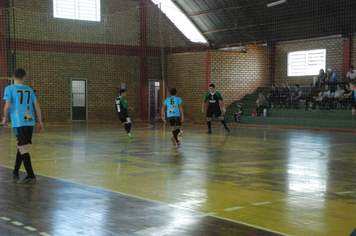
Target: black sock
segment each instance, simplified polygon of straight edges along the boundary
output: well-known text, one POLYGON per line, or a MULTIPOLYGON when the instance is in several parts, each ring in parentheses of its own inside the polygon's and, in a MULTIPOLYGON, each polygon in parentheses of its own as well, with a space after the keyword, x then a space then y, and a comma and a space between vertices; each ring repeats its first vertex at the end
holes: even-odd
POLYGON ((128 128, 128 124, 127 123, 125 124, 124 125, 126 133, 129 133, 128 128))
POLYGON ((127 128, 128 133, 130 133, 131 127, 131 123, 126 124, 128 125, 128 130, 127 128))
POLYGON ((211 130, 211 121, 208 121, 207 124, 209 130, 211 130))
POLYGON ((15 166, 13 172, 13 174, 19 175, 19 170, 21 166, 22 162, 22 158, 20 153, 18 149, 16 157, 15 166))
POLYGON ((175 132, 174 135, 175 138, 177 142, 179 142, 178 137, 179 132, 180 134, 180 129, 177 129, 173 132, 175 132))
POLYGON ((26 154, 22 154, 22 158, 24 163, 25 168, 27 172, 27 177, 32 178, 36 178, 35 176, 32 168, 30 154, 28 153, 24 153, 26 154))
POLYGON ((223 120, 221 120, 221 123, 225 126, 223 127, 227 128, 225 119, 223 120))

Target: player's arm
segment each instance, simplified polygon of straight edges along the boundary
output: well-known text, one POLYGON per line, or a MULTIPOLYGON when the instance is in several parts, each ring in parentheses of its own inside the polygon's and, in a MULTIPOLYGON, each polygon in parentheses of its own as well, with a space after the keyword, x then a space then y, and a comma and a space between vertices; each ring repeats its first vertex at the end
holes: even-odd
POLYGON ((206 104, 209 94, 210 93, 206 93, 206 94, 203 101, 202 106, 202 113, 206 112, 205 111, 205 108, 206 104))
POLYGON ((221 102, 221 110, 223 113, 226 112, 224 101, 222 96, 218 91, 217 94, 218 98, 221 102))
POLYGON ((35 102, 34 104, 34 108, 36 112, 37 116, 38 122, 37 128, 39 132, 42 132, 44 129, 42 122, 42 119, 41 110, 39 106, 38 102, 35 102))
POLYGON ((166 123, 167 123, 165 118, 165 114, 166 106, 164 103, 161 110, 161 117, 165 124, 166 123))
POLYGON ((2 124, 5 126, 7 122, 9 116, 11 104, 11 101, 10 100, 6 100, 5 106, 4 109, 4 116, 2 124))
POLYGON ((184 111, 182 103, 181 103, 177 106, 179 106, 179 108, 181 116, 181 121, 183 124, 184 120, 184 111))

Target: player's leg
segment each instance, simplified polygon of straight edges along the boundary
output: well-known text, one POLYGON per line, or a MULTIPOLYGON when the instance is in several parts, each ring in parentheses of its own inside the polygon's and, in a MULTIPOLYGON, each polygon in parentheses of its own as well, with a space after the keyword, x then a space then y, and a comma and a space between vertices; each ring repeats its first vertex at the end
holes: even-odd
POLYGON ((167 118, 169 119, 170 127, 171 127, 173 136, 171 138, 172 145, 175 147, 177 145, 177 141, 175 123, 176 123, 174 117, 169 117, 171 118, 167 118))
POLYGON ((18 134, 18 149, 25 167, 27 174, 26 178, 17 182, 17 183, 24 184, 29 184, 36 183, 36 177, 35 177, 31 162, 31 158, 29 153, 26 148, 27 144, 31 144, 32 143, 31 138, 32 140, 33 127, 31 126, 32 127, 25 126, 27 127, 23 127, 17 128, 18 134))
POLYGON ((220 121, 224 126, 227 132, 230 132, 230 129, 227 127, 226 122, 224 118, 221 113, 220 108, 218 112, 218 109, 215 114, 216 118, 217 116, 220 121))
POLYGON ((175 122, 173 134, 174 134, 174 138, 176 139, 176 142, 178 146, 180 145, 180 141, 178 140, 178 136, 180 132, 181 125, 182 125, 181 121, 181 117, 175 117, 175 122))
POLYGON ((18 149, 17 150, 15 165, 13 172, 12 178, 16 181, 19 180, 19 170, 21 166, 22 162, 22 158, 20 153, 18 149))
MULTIPOLYGON (((12 180, 18 181, 19 179, 19 170, 21 166, 22 162, 21 152, 20 154, 19 149, 17 149, 16 159, 14 168, 12 178, 14 179, 12 180)), ((18 142, 18 128, 14 128, 14 131, 16 136, 17 144, 18 142)))
POLYGON ((237 122, 240 123, 240 120, 241 114, 237 114, 236 117, 237 122))
POLYGON ((131 121, 130 117, 126 117, 126 122, 125 127, 127 134, 128 138, 133 138, 133 137, 130 132, 131 130, 131 121))

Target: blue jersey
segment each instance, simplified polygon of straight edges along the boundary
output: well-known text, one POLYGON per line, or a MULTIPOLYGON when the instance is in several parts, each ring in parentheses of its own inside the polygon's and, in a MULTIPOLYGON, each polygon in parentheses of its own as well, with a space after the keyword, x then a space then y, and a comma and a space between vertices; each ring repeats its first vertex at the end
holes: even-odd
POLYGON ((163 104, 167 106, 167 117, 179 117, 181 116, 179 108, 179 104, 182 103, 182 99, 178 97, 174 96, 171 96, 165 100, 163 104))
POLYGON ((6 102, 6 100, 11 101, 11 105, 10 110, 11 115, 12 127, 35 126, 35 119, 34 114, 33 103, 37 102, 34 92, 31 88, 25 85, 19 84, 15 84, 5 88, 5 92, 3 100, 6 102))

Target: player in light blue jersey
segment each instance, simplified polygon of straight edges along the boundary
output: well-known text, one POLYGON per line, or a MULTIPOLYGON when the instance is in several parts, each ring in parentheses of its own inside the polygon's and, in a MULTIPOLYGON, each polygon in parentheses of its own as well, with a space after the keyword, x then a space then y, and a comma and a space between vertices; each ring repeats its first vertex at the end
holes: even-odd
POLYGON ((184 121, 184 115, 182 103, 182 99, 176 96, 177 91, 174 87, 169 91, 172 96, 168 98, 164 101, 161 113, 162 120, 166 123, 167 123, 165 116, 166 107, 167 109, 167 118, 169 119, 170 125, 172 128, 173 137, 171 139, 173 146, 180 146, 180 142, 178 139, 178 135, 180 131, 181 126, 184 121))
POLYGON ((26 144, 32 144, 32 140, 33 127, 35 124, 34 110, 35 110, 38 118, 38 124, 37 128, 39 132, 44 131, 41 115, 41 111, 33 90, 29 87, 23 84, 27 73, 22 69, 16 69, 13 74, 14 84, 5 88, 4 99, 5 103, 3 124, 5 127, 8 120, 9 114, 11 112, 11 121, 16 135, 17 143, 17 148, 18 148, 15 165, 13 173, 13 180, 17 181, 17 183, 36 183, 36 179, 32 167, 30 155, 26 149, 26 144), (19 171, 19 170, 23 161, 28 176, 22 180, 19 180, 19 171))

